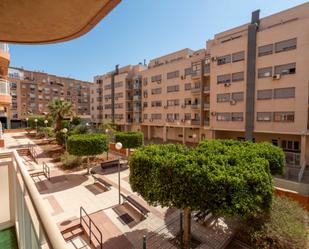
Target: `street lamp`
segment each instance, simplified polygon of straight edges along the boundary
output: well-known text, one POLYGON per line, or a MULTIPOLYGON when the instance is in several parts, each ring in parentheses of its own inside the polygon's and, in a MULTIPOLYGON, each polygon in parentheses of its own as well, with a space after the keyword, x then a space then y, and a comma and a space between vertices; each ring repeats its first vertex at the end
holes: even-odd
POLYGON ((26 121, 26 128, 28 128, 28 122, 29 118, 27 116, 26 121))
MULTIPOLYGON (((108 140, 109 138, 109 132, 108 134, 109 130, 107 129, 106 128, 105 132, 108 136, 108 140)), ((109 150, 109 148, 108 146, 107 153, 107 160, 108 158, 109 152, 108 154, 109 150)), ((108 145, 109 147, 109 143, 108 141, 108 145)))
POLYGON ((35 119, 34 121, 36 125, 36 134, 38 132, 38 128, 37 125, 38 119, 35 119))
POLYGON ((68 129, 67 128, 63 128, 62 131, 63 135, 64 133, 65 146, 65 150, 67 153, 67 146, 66 135, 68 131, 68 129))
POLYGON ((194 133, 192 136, 195 143, 195 141, 196 137, 198 136, 194 133))
POLYGON ((48 121, 49 120, 44 120, 45 127, 47 127, 48 121))
MULTIPOLYGON (((119 200, 119 205, 121 204, 121 200, 120 189, 120 156, 118 159, 118 184, 119 200)), ((118 150, 118 151, 122 149, 122 143, 118 142, 117 142, 115 146, 116 150, 118 150)))

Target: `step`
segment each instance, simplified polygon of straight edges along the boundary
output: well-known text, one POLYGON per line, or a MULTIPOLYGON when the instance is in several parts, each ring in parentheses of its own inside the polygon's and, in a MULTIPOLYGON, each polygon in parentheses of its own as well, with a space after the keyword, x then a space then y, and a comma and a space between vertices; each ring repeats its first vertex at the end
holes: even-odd
POLYGON ((82 228, 80 224, 73 226, 68 228, 61 232, 61 234, 62 234, 65 241, 68 241, 75 237, 76 237, 83 234, 84 233, 84 229, 82 228))

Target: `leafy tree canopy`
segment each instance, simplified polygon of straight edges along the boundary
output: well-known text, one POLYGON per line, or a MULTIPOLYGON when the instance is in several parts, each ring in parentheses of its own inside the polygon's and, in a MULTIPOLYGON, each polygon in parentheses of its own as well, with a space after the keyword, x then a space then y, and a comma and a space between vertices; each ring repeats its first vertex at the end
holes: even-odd
POLYGON ((137 148, 143 145, 144 141, 144 136, 142 132, 117 132, 114 134, 115 140, 115 142, 121 142, 124 148, 137 148))

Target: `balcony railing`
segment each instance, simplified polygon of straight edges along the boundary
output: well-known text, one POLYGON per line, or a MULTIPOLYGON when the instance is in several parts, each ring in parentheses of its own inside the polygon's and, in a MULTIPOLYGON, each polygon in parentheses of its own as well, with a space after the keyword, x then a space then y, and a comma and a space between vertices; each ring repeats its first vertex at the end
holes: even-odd
POLYGON ((0 50, 2 50, 7 53, 9 52, 9 47, 7 43, 4 43, 0 42, 0 50))
POLYGON ((193 119, 192 121, 191 119, 191 125, 200 125, 201 121, 200 123, 200 120, 193 119))
POLYGON ((204 85, 204 92, 209 92, 210 90, 210 85, 206 85, 205 87, 204 85))
POLYGON ((133 98, 133 100, 141 100, 141 95, 134 95, 133 98))
POLYGON ((10 84, 7 80, 3 79, 0 79, 0 94, 5 95, 10 95, 10 84))
POLYGON ((193 93, 197 93, 201 92, 201 87, 200 86, 196 86, 198 87, 191 88, 191 92, 193 93))
POLYGON ((210 107, 210 103, 204 103, 204 109, 209 109, 210 107))
POLYGON ((65 249, 69 247, 64 240, 44 201, 39 193, 35 184, 29 174, 21 158, 15 150, 11 151, 4 151, 0 153, 0 158, 5 160, 0 161, 0 168, 5 169, 0 171, 0 179, 7 179, 7 184, 3 185, 0 191, 1 198, 0 212, 3 213, 0 225, 8 225, 15 226, 19 248, 38 248, 61 249, 65 249))
POLYGON ((200 108, 200 104, 199 103, 197 104, 191 104, 191 109, 199 109, 200 108))

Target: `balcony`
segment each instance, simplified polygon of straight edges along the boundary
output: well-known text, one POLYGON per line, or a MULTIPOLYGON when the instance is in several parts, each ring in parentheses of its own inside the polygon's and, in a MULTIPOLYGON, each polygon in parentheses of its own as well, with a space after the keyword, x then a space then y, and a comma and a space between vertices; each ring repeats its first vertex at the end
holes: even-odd
POLYGON ((191 109, 198 110, 196 109, 200 109, 200 104, 198 103, 193 103, 195 104, 191 104, 191 109))
POLYGON ((192 119, 191 121, 191 125, 194 125, 199 126, 201 124, 200 120, 196 119, 192 119))
POLYGON ((191 74, 191 78, 200 78, 201 77, 201 73, 198 69, 198 71, 192 71, 191 74))
POLYGON ((204 74, 209 74, 210 72, 210 64, 205 64, 204 67, 204 74))
POLYGON ((192 88, 191 89, 191 93, 200 93, 201 91, 201 87, 200 86, 196 86, 192 88))
POLYGON ((209 93, 210 91, 210 85, 208 85, 204 86, 204 90, 203 88, 204 92, 205 93, 209 93))
POLYGON ((0 178, 2 182, 0 191, 1 201, 0 209, 1 215, 0 227, 11 227, 15 225, 16 232, 19 248, 44 248, 65 249, 69 247, 64 240, 59 230, 39 192, 33 180, 30 176, 22 160, 16 151, 12 151, 4 151, 0 153, 1 160, 0 163, 0 178))
POLYGON ((0 80, 0 104, 3 105, 10 105, 12 100, 11 96, 10 95, 10 84, 7 80, 1 79, 0 80))
POLYGON ((210 123, 210 121, 208 120, 204 120, 204 125, 205 127, 209 127, 210 123))
POLYGON ((141 83, 134 83, 133 88, 134 89, 141 89, 142 86, 141 83))
POLYGON ((134 95, 133 98, 134 101, 140 101, 141 99, 141 95, 134 95))
POLYGON ((204 110, 209 110, 210 106, 210 103, 204 103, 204 110))

